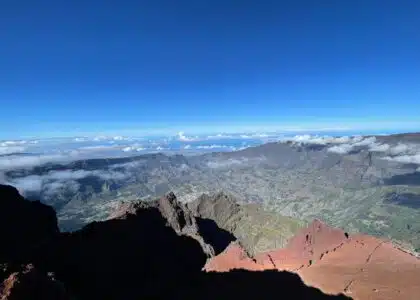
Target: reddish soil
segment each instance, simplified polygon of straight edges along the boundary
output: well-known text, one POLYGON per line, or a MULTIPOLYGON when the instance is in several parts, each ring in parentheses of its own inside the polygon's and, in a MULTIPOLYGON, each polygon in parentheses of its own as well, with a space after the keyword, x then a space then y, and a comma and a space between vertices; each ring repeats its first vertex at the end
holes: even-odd
POLYGON ((316 287, 329 294, 343 293, 355 299, 367 299, 376 300, 397 299, 402 300, 419 299, 420 291, 420 260, 410 254, 399 249, 390 242, 366 235, 349 235, 342 230, 329 227, 319 220, 315 221, 292 238, 285 248, 256 255, 254 259, 248 257, 241 247, 236 244, 230 245, 225 251, 208 262, 204 269, 208 271, 215 271, 224 272, 234 269, 261 270, 274 269, 291 271, 297 273, 307 285, 316 287))

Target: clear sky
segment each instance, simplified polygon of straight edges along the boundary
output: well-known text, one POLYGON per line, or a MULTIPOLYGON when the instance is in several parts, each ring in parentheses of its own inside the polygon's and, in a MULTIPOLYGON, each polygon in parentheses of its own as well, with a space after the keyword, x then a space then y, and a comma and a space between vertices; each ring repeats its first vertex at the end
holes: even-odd
POLYGON ((76 135, 81 133, 128 132, 136 133, 163 130, 203 131, 284 126, 319 127, 343 126, 358 127, 390 127, 412 130, 420 130, 420 1, 362 0, 345 1, 321 0, 268 1, 190 0, 112 1, 78 0, 64 1, 2 0, 0 6, 0 137, 76 135))

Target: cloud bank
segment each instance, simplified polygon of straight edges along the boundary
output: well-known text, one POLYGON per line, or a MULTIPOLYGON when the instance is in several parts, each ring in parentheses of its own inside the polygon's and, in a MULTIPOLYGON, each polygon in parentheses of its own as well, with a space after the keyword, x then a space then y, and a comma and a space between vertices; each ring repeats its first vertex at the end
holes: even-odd
POLYGON ((61 191, 65 188, 70 190, 77 191, 79 186, 78 180, 80 180, 89 177, 96 177, 103 180, 127 180, 131 175, 132 173, 113 170, 95 170, 91 171, 85 170, 63 170, 61 171, 52 171, 44 175, 31 175, 23 177, 8 179, 3 175, 0 179, 0 183, 10 184, 16 187, 22 194, 33 193, 41 193, 51 196, 59 191, 61 191))
POLYGON ((322 136, 298 135, 293 137, 282 139, 281 143, 288 141, 297 144, 311 144, 324 145, 327 147, 327 151, 339 154, 348 154, 355 150, 362 149, 372 152, 383 153, 386 160, 404 163, 420 164, 420 145, 412 143, 404 143, 390 144, 378 141, 377 137, 347 136, 340 137, 322 136))

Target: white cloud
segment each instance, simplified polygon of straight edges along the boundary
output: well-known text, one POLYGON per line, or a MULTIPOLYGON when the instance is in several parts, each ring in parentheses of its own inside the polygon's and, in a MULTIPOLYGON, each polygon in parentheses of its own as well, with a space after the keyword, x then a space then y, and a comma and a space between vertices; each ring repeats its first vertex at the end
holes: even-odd
POLYGON ((98 177, 104 180, 124 180, 131 176, 131 173, 127 172, 100 170, 86 171, 88 170, 63 170, 61 171, 52 171, 44 175, 31 175, 24 177, 16 178, 7 180, 4 178, 0 181, 14 186, 23 194, 30 192, 45 192, 50 195, 59 190, 64 188, 73 190, 79 188, 78 180, 91 176, 98 177))
POLYGON ((106 145, 97 145, 95 146, 86 146, 78 148, 78 150, 83 150, 81 151, 88 150, 103 151, 112 150, 117 148, 121 146, 110 145, 112 146, 106 145))
POLYGON ((10 146, 23 145, 28 143, 28 141, 22 140, 20 141, 6 141, 0 142, 0 146, 5 147, 10 146))
POLYGON ((112 139, 116 141, 119 141, 126 140, 126 138, 122 136, 114 136, 112 139))
POLYGON ((198 140, 198 137, 190 137, 185 135, 184 132, 180 131, 182 132, 178 132, 177 137, 178 135, 178 140, 181 141, 186 142, 198 140))
POLYGON ((265 133, 257 133, 253 134, 243 134, 239 135, 240 138, 245 139, 252 139, 267 138, 271 136, 275 136, 274 135, 270 135, 265 133))
POLYGON ((283 137, 281 141, 291 141, 298 144, 320 144, 318 145, 336 144, 347 143, 355 141, 359 141, 359 137, 353 137, 345 136, 339 137, 323 136, 319 136, 315 135, 315 136, 304 134, 306 135, 297 135, 293 137, 288 137, 284 138, 283 137))
POLYGON ((18 146, 1 146, 0 149, 0 155, 4 155, 16 153, 21 153, 25 151, 26 149, 26 147, 18 146))
POLYGON ((72 141, 79 142, 83 142, 89 140, 87 138, 83 137, 77 137, 72 141))
POLYGON ((420 152, 419 154, 413 155, 404 155, 391 157, 389 156, 385 157, 385 159, 402 163, 407 163, 420 164, 420 152))
POLYGON ((93 171, 79 170, 74 171, 72 170, 65 170, 61 171, 52 171, 46 175, 45 174, 44 178, 52 180, 64 180, 75 179, 79 179, 92 175, 93 171))
POLYGON ((120 135, 112 136, 108 136, 100 135, 102 136, 97 136, 92 139, 94 141, 119 141, 130 140, 133 138, 121 136, 120 135))
POLYGON ((214 135, 210 135, 205 138, 206 139, 231 139, 236 137, 232 135, 228 135, 221 133, 214 135))
POLYGON ((187 149, 191 149, 191 145, 185 145, 183 148, 187 150, 187 149))
POLYGON ((19 178, 13 181, 9 182, 18 189, 20 193, 24 195, 25 193, 30 192, 37 192, 41 191, 43 178, 41 176, 35 175, 30 175, 30 176, 19 178))
POLYGON ((389 150, 389 153, 392 155, 397 155, 404 154, 414 149, 408 145, 407 144, 403 144, 399 143, 399 144, 393 147, 389 150))
POLYGON ((240 138, 246 139, 250 139, 253 138, 249 135, 242 134, 241 136, 240 134, 240 138))
POLYGON ((94 137, 93 140, 94 141, 102 141, 108 139, 106 136, 96 136, 98 137, 94 137))
POLYGON ((403 163, 420 163, 418 158, 420 154, 420 146, 415 144, 406 144, 400 143, 396 145, 391 145, 378 142, 376 137, 371 137, 355 136, 351 137, 347 136, 339 137, 322 136, 298 135, 291 138, 284 138, 279 142, 291 141, 297 144, 316 144, 329 146, 328 147, 327 151, 342 154, 346 154, 357 148, 364 148, 369 151, 374 152, 381 152, 387 154, 385 159, 403 163))
POLYGON ((353 144, 351 144, 355 147, 370 146, 377 145, 375 144, 376 140, 376 137, 370 137, 362 139, 361 139, 357 141, 353 141, 353 144))
POLYGON ((353 146, 349 144, 342 144, 344 145, 339 145, 333 146, 329 148, 328 149, 329 153, 330 152, 341 154, 346 154, 350 152, 353 148, 353 146))
POLYGON ((77 192, 80 186, 81 185, 77 182, 73 180, 70 180, 65 182, 61 182, 57 181, 44 184, 43 188, 43 192, 45 196, 50 197, 54 197, 57 193, 65 191, 68 191, 73 193, 77 192))
POLYGON ((224 145, 220 145, 215 144, 211 145, 205 145, 195 147, 198 149, 214 149, 229 148, 229 146, 224 145))
POLYGON ((213 168, 219 168, 228 167, 232 165, 236 165, 244 163, 244 161, 243 160, 233 159, 228 159, 230 160, 222 161, 211 161, 207 163, 208 167, 213 168))
POLYGON ((375 152, 385 152, 389 151, 391 147, 389 146, 391 145, 385 144, 375 144, 370 147, 370 151, 375 152))
POLYGON ((146 162, 146 160, 138 160, 134 161, 125 163, 111 165, 110 168, 110 169, 114 169, 121 168, 126 169, 129 171, 134 171, 140 166, 144 165, 146 162))
POLYGON ((63 162, 68 161, 71 159, 69 156, 60 154, 54 154, 50 155, 44 155, 24 156, 14 155, 10 156, 0 157, 0 170, 8 170, 22 168, 27 168, 36 166, 44 164, 48 162, 63 162))

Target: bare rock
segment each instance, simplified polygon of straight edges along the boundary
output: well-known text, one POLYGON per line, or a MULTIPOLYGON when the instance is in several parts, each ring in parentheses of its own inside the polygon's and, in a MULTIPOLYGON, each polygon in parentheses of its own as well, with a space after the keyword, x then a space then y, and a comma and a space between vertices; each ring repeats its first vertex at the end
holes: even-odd
POLYGON ((19 300, 23 299, 28 300, 69 300, 70 298, 63 284, 55 279, 52 274, 43 274, 35 269, 33 265, 26 265, 19 271, 12 273, 3 282, 0 289, 0 300, 19 300))

